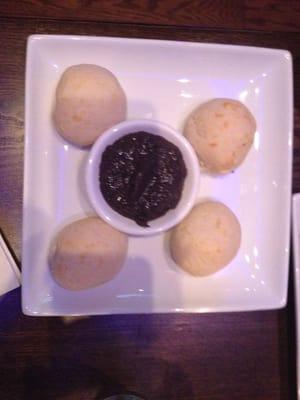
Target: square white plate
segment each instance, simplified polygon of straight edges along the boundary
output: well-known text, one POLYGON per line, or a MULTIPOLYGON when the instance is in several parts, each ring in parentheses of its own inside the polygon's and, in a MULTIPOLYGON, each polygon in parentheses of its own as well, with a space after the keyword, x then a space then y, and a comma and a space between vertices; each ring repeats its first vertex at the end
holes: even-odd
POLYGON ((31 315, 65 315, 162 312, 204 312, 253 310, 277 308, 286 305, 289 250, 292 152, 292 92, 292 61, 289 51, 247 47, 194 43, 101 37, 45 36, 29 37, 27 53, 26 88, 26 110, 23 242, 23 285, 22 300, 24 313, 31 315), (80 292, 70 292, 57 286, 50 275, 47 262, 49 244, 55 233, 66 223, 92 211, 83 186, 83 171, 88 152, 74 147, 61 139, 56 133, 51 120, 51 114, 56 86, 62 73, 68 66, 82 63, 98 64, 111 70, 120 81, 128 97, 128 118, 149 118, 163 121, 180 130, 189 112, 200 103, 216 97, 238 98, 247 105, 256 118, 258 127, 253 147, 242 166, 234 173, 216 178, 202 173, 198 199, 211 198, 221 200, 234 211, 240 220, 243 236, 240 251, 231 264, 216 274, 205 278, 194 278, 177 268, 169 258, 166 235, 143 238, 130 238, 128 258, 120 274, 112 281, 100 287, 80 292))

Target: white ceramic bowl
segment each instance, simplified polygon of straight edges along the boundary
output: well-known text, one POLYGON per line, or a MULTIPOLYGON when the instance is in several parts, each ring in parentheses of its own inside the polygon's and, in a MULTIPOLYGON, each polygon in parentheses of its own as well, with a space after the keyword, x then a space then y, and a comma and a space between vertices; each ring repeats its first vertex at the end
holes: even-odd
POLYGON ((119 230, 130 235, 145 236, 163 232, 171 228, 177 224, 186 216, 193 206, 195 202, 199 187, 199 167, 198 160, 193 148, 184 136, 171 127, 163 123, 147 119, 143 120, 137 120, 125 121, 116 125, 109 129, 100 136, 94 144, 89 155, 86 170, 86 183, 87 191, 90 201, 98 215, 114 227, 119 230), (181 198, 176 208, 168 211, 165 215, 149 222, 149 227, 141 227, 134 221, 121 215, 110 207, 102 195, 99 185, 99 168, 103 151, 121 137, 127 134, 139 131, 144 131, 161 136, 173 143, 180 149, 187 169, 187 173, 181 198))

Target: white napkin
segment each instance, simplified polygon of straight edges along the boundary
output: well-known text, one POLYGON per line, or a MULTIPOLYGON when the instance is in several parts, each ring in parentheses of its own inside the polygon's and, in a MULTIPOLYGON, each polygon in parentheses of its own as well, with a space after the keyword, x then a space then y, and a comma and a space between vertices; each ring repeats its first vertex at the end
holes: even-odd
POLYGON ((0 296, 20 286, 21 282, 21 275, 19 270, 5 242, 0 234, 0 296))

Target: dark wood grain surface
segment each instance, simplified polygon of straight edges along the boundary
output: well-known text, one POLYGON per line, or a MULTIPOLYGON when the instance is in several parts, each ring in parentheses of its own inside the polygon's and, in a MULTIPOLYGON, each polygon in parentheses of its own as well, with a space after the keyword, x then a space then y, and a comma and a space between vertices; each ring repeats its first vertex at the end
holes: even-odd
POLYGON ((295 31, 299 32, 300 4, 298 0, 203 0, 175 0, 171 1, 147 0, 114 0, 108 1, 86 0, 54 0, 50 1, 36 0, 1 0, 0 15, 5 16, 16 16, 26 18, 36 17, 40 18, 63 19, 79 21, 89 21, 123 23, 146 24, 178 26, 187 26, 218 29, 252 29, 270 31, 295 31))
MULTIPOLYGON (((231 313, 200 315, 156 315, 91 317, 76 321, 70 321, 59 318, 30 318, 22 315, 20 307, 20 289, 15 290, 0 299, 0 396, 2 400, 25 399, 100 400, 113 393, 128 391, 135 392, 150 400, 236 400, 291 400, 296 399, 296 382, 293 281, 290 276, 288 305, 285 309, 265 312, 231 313)), ((23 148, 24 120, 24 74, 27 36, 34 33, 100 35, 227 43, 290 49, 294 60, 295 125, 293 191, 300 191, 300 30, 299 1, 261 1, 124 1, 101 2, 93 1, 2 1, 0 3, 0 30, 1 34, 0 63, 0 226, 19 260, 21 255, 23 148)))

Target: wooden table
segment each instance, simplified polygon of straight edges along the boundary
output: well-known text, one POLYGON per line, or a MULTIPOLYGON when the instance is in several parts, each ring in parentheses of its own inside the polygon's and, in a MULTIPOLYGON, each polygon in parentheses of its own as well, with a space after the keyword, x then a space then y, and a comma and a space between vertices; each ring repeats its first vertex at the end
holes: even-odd
MULTIPOLYGON (((277 400, 296 399, 295 332, 293 282, 292 275, 290 279, 288 307, 277 311, 198 315, 161 315, 92 317, 68 323, 60 318, 30 318, 22 315, 20 307, 20 290, 16 290, 0 299, 0 396, 2 400, 21 399, 76 399, 102 399, 109 394, 127 391, 135 392, 151 400, 225 400, 277 400)), ((75 0, 26 0, 20 1, 0 0, 0 30, 1 34, 0 59, 0 226, 18 259, 20 259, 22 214, 22 189, 24 126, 24 73, 27 36, 34 33, 47 34, 80 34, 164 39, 249 45, 288 49, 292 52, 294 59, 295 115, 295 141, 293 191, 300 191, 300 1, 237 0, 201 1, 184 0, 164 1, 115 0, 111 1, 75 0)))

